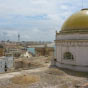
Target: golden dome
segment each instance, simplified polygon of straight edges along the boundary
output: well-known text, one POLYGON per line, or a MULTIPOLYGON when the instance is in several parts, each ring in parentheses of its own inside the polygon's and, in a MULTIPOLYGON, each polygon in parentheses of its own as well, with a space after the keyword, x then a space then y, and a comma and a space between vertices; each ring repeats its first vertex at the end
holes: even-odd
POLYGON ((81 33, 86 32, 88 33, 88 9, 82 9, 82 10, 74 14, 67 19, 67 21, 63 24, 62 29, 60 32, 63 33, 68 33, 79 32, 83 32, 81 33))

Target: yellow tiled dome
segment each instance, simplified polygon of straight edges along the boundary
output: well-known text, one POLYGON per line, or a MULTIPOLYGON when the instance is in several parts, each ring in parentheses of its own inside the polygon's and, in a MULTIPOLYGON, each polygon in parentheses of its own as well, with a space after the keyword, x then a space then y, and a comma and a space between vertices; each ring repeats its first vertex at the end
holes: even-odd
POLYGON ((63 25, 61 31, 62 33, 66 33, 77 32, 88 32, 88 9, 82 9, 82 10, 76 13, 69 17, 65 23, 63 25))

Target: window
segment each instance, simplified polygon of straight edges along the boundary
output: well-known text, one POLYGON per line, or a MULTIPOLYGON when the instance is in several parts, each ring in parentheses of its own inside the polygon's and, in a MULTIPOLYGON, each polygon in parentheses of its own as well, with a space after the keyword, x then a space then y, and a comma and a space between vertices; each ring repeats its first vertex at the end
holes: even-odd
POLYGON ((63 58, 69 60, 74 60, 74 58, 72 54, 73 53, 68 52, 64 53, 64 54, 63 58))

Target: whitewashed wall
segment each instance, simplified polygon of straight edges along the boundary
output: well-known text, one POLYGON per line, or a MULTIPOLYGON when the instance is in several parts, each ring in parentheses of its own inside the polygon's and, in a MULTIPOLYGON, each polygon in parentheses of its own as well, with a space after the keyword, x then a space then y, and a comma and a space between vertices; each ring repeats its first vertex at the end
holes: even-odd
POLYGON ((78 47, 80 46, 72 47, 68 47, 62 46, 62 49, 61 46, 57 46, 57 53, 56 51, 57 55, 56 54, 57 61, 58 61, 62 63, 70 64, 77 65, 84 65, 84 66, 88 65, 88 47, 78 47), (74 57, 74 61, 70 60, 65 60, 64 61, 63 56, 65 52, 71 52, 72 53, 74 57))
POLYGON ((5 58, 5 62, 6 64, 8 69, 13 68, 13 57, 11 56, 9 56, 5 58))
POLYGON ((13 68, 13 57, 12 56, 10 57, 0 57, 0 73, 6 72, 5 71, 5 64, 7 66, 7 70, 13 68))
POLYGON ((61 67, 61 66, 65 68, 69 68, 75 70, 84 71, 88 71, 88 34, 75 34, 73 35, 70 34, 66 35, 57 35, 56 38, 56 58, 57 60, 56 65, 61 67), (73 54, 74 58, 74 60, 67 60, 63 59, 63 56, 65 52, 71 52, 73 54), (72 41, 66 41, 70 39, 72 41), (80 41, 81 40, 83 41, 80 41))
POLYGON ((5 72, 4 68, 5 64, 5 60, 1 59, 0 60, 0 73, 1 73, 5 72))

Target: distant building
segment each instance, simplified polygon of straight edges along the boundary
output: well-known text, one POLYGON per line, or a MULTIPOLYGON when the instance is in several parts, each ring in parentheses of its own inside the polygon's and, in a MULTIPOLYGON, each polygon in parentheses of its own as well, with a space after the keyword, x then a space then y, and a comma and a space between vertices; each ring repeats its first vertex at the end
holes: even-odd
POLYGON ((54 47, 49 47, 46 46, 42 47, 37 47, 35 48, 36 56, 53 56, 54 52, 54 47))
POLYGON ((13 62, 13 56, 10 54, 6 54, 5 51, 5 47, 2 45, 0 45, 0 73, 1 73, 11 70, 12 67, 13 69, 13 64, 14 60, 13 62))
POLYGON ((19 43, 13 43, 15 42, 11 43, 5 43, 5 49, 6 53, 10 53, 15 57, 19 57, 23 51, 26 51, 22 49, 24 48, 19 45, 17 44, 19 43))
POLYGON ((66 68, 78 71, 85 71, 85 72, 87 71, 88 73, 88 9, 82 9, 82 10, 74 14, 70 17, 67 20, 63 25, 61 30, 58 34, 58 32, 56 32, 56 38, 55 42, 56 46, 56 56, 53 61, 54 62, 53 64, 57 66, 62 68, 66 68))
POLYGON ((35 54, 35 48, 34 47, 30 47, 26 49, 28 50, 27 51, 34 56, 35 54))
POLYGON ((31 55, 27 50, 25 53, 22 53, 21 57, 29 58, 32 57, 32 53, 31 55))
MULTIPOLYGON (((44 44, 44 45, 33 45, 33 46, 29 47, 29 50, 32 50, 34 52, 35 56, 53 56, 54 55, 54 43, 51 43, 51 44, 44 44), (33 50, 32 50, 33 47, 33 50), (31 49, 30 49, 31 48, 31 49)), ((30 51, 32 53, 31 51, 30 51)))
POLYGON ((4 48, 1 44, 0 46, 0 57, 5 55, 4 51, 5 53, 5 50, 4 48))
POLYGON ((1 57, 0 58, 0 73, 6 72, 11 70, 13 67, 13 61, 14 63, 13 58, 12 56, 3 56, 1 57))

